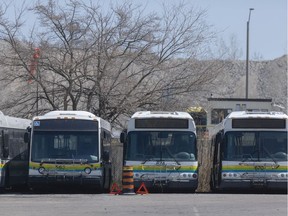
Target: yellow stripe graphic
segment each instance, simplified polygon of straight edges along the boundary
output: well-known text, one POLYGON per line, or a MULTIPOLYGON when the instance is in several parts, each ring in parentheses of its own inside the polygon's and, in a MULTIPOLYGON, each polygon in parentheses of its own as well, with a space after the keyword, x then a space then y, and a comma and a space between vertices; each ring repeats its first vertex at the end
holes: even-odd
POLYGON ((43 167, 48 170, 54 169, 61 170, 82 170, 87 167, 94 169, 100 168, 102 166, 98 163, 84 164, 49 164, 45 163, 43 164, 34 162, 30 162, 29 164, 29 168, 32 169, 37 169, 41 167, 43 167))

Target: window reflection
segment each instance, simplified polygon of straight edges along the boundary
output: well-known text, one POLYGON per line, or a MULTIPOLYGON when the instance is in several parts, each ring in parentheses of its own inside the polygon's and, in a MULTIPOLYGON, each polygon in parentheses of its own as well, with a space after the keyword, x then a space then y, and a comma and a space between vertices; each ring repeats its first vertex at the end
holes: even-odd
POLYGON ((167 132, 147 131, 135 132, 136 131, 128 133, 128 139, 126 155, 126 160, 176 160, 178 161, 185 160, 191 161, 196 160, 196 139, 195 135, 191 132, 167 132))
POLYGON ((35 131, 33 136, 32 153, 32 161, 38 161, 50 159, 85 159, 92 162, 97 161, 99 156, 98 149, 98 145, 97 132, 60 132, 52 131, 54 132, 40 131, 35 131))
POLYGON ((266 160, 271 161, 275 160, 280 161, 287 161, 287 132, 227 132, 225 141, 224 150, 224 160, 250 160, 257 161, 266 160))

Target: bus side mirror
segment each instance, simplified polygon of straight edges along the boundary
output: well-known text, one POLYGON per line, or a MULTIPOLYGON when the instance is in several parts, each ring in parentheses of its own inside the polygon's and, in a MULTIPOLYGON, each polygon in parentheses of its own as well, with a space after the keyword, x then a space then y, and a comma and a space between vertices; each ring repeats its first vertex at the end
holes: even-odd
POLYGON ((218 143, 222 143, 225 137, 223 132, 219 132, 216 136, 216 142, 218 143))
POLYGON ((101 135, 102 135, 102 138, 106 139, 107 137, 107 135, 105 131, 103 131, 101 135))
POLYGON ((102 158, 104 162, 109 162, 109 160, 110 154, 109 156, 109 151, 106 151, 106 149, 103 153, 102 158))
POLYGON ((25 143, 29 143, 29 134, 30 133, 26 132, 24 134, 24 141, 25 143))
POLYGON ((4 135, 2 150, 3 151, 2 155, 4 159, 7 159, 9 156, 9 135, 6 133, 4 133, 3 137, 4 135))
POLYGON ((3 159, 7 159, 9 155, 9 152, 7 148, 4 148, 3 151, 3 159))
POLYGON ((126 141, 127 136, 126 132, 121 132, 120 137, 120 141, 121 143, 125 143, 126 141))

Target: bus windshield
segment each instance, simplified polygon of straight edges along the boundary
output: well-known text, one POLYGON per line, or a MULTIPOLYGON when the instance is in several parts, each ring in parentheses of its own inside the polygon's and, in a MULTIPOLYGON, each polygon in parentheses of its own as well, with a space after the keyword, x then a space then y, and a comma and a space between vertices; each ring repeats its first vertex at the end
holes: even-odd
POLYGON ((160 161, 194 161, 197 159, 196 138, 195 134, 191 132, 175 131, 134 131, 128 133, 128 139, 125 157, 126 160, 143 161, 153 160, 160 161))
POLYGON ((235 131, 233 132, 228 132, 225 134, 224 153, 224 160, 249 161, 287 161, 287 132, 271 131, 249 131, 245 132, 235 131))
POLYGON ((99 161, 98 142, 97 136, 99 132, 95 131, 94 132, 78 131, 80 132, 72 131, 34 131, 33 136, 32 146, 31 153, 31 161, 38 162, 50 162, 52 163, 60 159, 70 159, 74 161, 80 161, 95 162, 99 161))

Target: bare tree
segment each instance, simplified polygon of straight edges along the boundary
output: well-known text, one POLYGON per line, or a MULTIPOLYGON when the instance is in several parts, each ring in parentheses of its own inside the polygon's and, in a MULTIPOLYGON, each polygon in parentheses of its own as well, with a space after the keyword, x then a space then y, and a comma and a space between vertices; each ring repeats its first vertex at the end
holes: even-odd
POLYGON ((214 38, 214 34, 209 31, 209 27, 204 21, 206 11, 189 8, 185 5, 181 4, 171 7, 163 6, 163 14, 151 13, 145 14, 142 6, 135 6, 131 4, 118 5, 105 11, 99 5, 89 4, 71 0, 64 7, 57 1, 50 1, 44 5, 41 0, 32 8, 40 23, 39 27, 32 30, 29 39, 24 40, 16 34, 18 31, 17 24, 20 20, 20 15, 13 26, 8 20, 0 19, 0 38, 8 47, 9 53, 1 56, 1 63, 9 67, 9 71, 0 79, 10 85, 17 83, 22 90, 22 94, 18 94, 14 99, 8 98, 6 103, 1 105, 1 109, 22 110, 24 116, 34 112, 37 105, 39 113, 57 109, 72 110, 88 110, 115 123, 120 115, 133 113, 136 109, 171 109, 175 104, 179 105, 180 97, 199 91, 204 91, 220 71, 221 65, 213 61, 204 66, 196 59, 207 52, 206 45, 214 38), (37 46, 40 50, 39 58, 33 58, 34 50, 37 46), (37 60, 37 73, 31 72, 31 66, 35 65, 37 60), (29 77, 34 81, 30 85, 26 84, 29 77))

